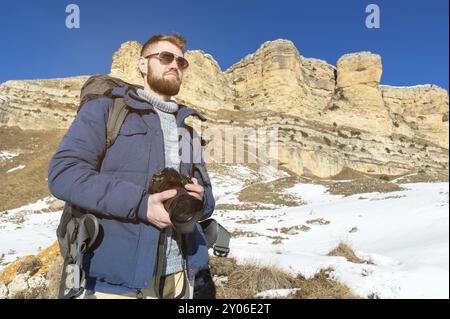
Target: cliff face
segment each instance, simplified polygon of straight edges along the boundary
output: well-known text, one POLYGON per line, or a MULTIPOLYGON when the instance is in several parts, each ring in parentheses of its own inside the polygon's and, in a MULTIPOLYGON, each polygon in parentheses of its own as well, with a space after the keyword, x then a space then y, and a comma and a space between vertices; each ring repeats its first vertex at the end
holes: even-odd
POLYGON ((24 129, 67 128, 71 123, 76 113, 78 106, 80 90, 83 84, 88 79, 87 75, 78 77, 46 80, 30 80, 8 81, 0 85, 0 125, 13 126, 17 126, 24 129))
POLYGON ((447 149, 449 144, 449 125, 448 121, 449 103, 448 92, 434 85, 422 85, 418 86, 405 88, 384 86, 381 89, 385 104, 389 110, 394 125, 393 129, 395 133, 407 136, 411 138, 428 140, 433 143, 447 149))
POLYGON ((381 91, 379 85, 382 73, 381 56, 368 52, 362 52, 358 53, 344 55, 337 61, 337 75, 335 93, 326 111, 327 120, 336 122, 339 125, 351 126, 360 129, 372 132, 376 135, 388 135, 392 134, 392 123, 389 110, 384 104, 381 91))
POLYGON ((239 62, 235 64, 226 71, 226 75, 236 93, 236 103, 244 110, 269 110, 282 113, 299 116, 304 116, 309 110, 301 105, 308 93, 305 87, 304 76, 302 72, 302 58, 297 50, 290 41, 265 42, 254 54, 249 55, 239 62))
MULTIPOLYGON (((186 56, 190 62, 181 90, 176 99, 180 102, 196 107, 209 118, 207 126, 222 129, 233 126, 279 128, 278 160, 287 167, 300 174, 311 174, 322 177, 336 175, 345 167, 371 173, 397 175, 423 167, 432 170, 448 170, 448 92, 434 85, 424 85, 413 87, 392 87, 380 85, 382 62, 380 56, 369 52, 350 53, 342 56, 335 67, 317 59, 303 57, 291 41, 277 40, 264 43, 256 52, 247 56, 224 72, 213 58, 202 51, 188 51, 186 56)), ((0 85, 0 124, 25 128, 67 128, 71 123, 78 105, 80 89, 87 76, 61 79, 20 81, 9 81, 0 85)), ((132 83, 143 84, 137 66, 141 45, 136 42, 125 42, 113 56, 111 74, 132 83)))

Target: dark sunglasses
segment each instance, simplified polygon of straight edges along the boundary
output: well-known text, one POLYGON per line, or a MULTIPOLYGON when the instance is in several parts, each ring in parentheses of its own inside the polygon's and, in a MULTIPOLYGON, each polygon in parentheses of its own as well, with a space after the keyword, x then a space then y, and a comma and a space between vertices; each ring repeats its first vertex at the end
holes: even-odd
POLYGON ((176 55, 170 52, 164 51, 161 52, 152 54, 151 54, 144 57, 145 58, 149 58, 155 56, 159 59, 162 64, 167 65, 172 63, 175 58, 176 58, 176 62, 179 68, 182 70, 186 69, 189 65, 189 62, 184 58, 176 55))

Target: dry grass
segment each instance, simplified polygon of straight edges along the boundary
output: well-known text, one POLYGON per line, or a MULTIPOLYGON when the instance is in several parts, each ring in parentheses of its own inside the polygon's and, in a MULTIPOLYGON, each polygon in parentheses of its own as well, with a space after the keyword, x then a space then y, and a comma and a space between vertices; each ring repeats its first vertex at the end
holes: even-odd
POLYGON ((215 210, 245 210, 249 211, 250 210, 254 211, 259 210, 271 210, 277 208, 273 206, 263 205, 261 205, 257 203, 253 203, 245 202, 246 203, 232 204, 218 204, 215 206, 215 210))
POLYGON ((362 264, 367 262, 357 257, 351 247, 350 247, 346 244, 341 242, 338 246, 328 253, 327 256, 340 256, 346 258, 349 262, 362 264))
POLYGON ((267 230, 269 230, 282 233, 285 234, 292 235, 296 235, 300 232, 308 232, 311 228, 307 226, 303 225, 299 224, 301 225, 297 225, 289 227, 275 228, 271 228, 267 230))
POLYGON ((334 183, 336 182, 324 182, 322 181, 317 183, 324 185, 328 188, 328 193, 335 195, 340 195, 349 196, 357 194, 377 192, 383 193, 399 191, 404 189, 398 185, 394 183, 374 178, 366 177, 344 182, 334 183))
POLYGON ((271 182, 259 183, 251 185, 241 190, 238 197, 239 201, 244 202, 255 202, 265 204, 271 204, 287 206, 298 206, 304 204, 304 202, 298 198, 292 195, 282 193, 286 189, 294 186, 300 181, 300 177, 296 176, 291 176, 289 177, 281 178, 277 180, 271 182))
POLYGON ((318 218, 320 219, 314 219, 306 221, 307 224, 312 225, 327 225, 331 223, 331 222, 322 218, 318 218))
POLYGON ((258 237, 263 236, 260 234, 255 232, 239 230, 234 230, 236 231, 232 231, 230 234, 232 238, 243 237, 258 237))
POLYGON ((266 237, 272 239, 272 245, 278 245, 283 243, 283 240, 287 239, 286 237, 276 236, 270 236, 266 235, 266 237))
POLYGON ((9 160, 0 162, 0 173, 2 177, 0 180, 0 211, 16 208, 36 201, 50 195, 47 184, 48 164, 51 157, 54 154, 65 131, 63 130, 22 130, 16 127, 0 127, 0 140, 1 150, 19 151, 20 155, 9 160), (9 173, 5 172, 20 165, 25 165, 25 168, 9 173))
POLYGON ((400 186, 395 183, 388 181, 391 179, 384 176, 371 176, 349 168, 344 168, 340 173, 328 179, 323 179, 317 178, 313 179, 313 183, 323 185, 328 188, 328 193, 335 195, 341 195, 348 196, 363 193, 380 192, 384 193, 403 190, 400 186))
POLYGON ((236 223, 243 224, 256 224, 263 220, 264 219, 258 219, 251 217, 253 218, 238 220, 237 219, 236 223))
POLYGON ((228 279, 225 284, 217 286, 217 297, 226 299, 247 298, 254 298, 257 293, 265 290, 274 289, 291 288, 293 284, 294 278, 275 267, 269 267, 261 266, 255 263, 244 265, 240 265, 236 264, 235 260, 231 258, 223 258, 211 257, 211 271, 214 276, 226 276, 228 279))
MULTIPOLYGON (((289 207, 303 205, 304 203, 301 199, 296 196, 285 193, 285 190, 294 186, 300 182, 308 182, 302 177, 298 176, 294 173, 283 167, 279 168, 291 175, 291 176, 278 179, 274 181, 266 182, 257 181, 243 188, 239 193, 238 199, 240 203, 238 204, 220 204, 216 205, 216 210, 269 210, 281 206, 287 206, 289 207)), ((250 166, 250 164, 245 165, 256 172, 257 168, 250 166)), ((208 165, 208 168, 216 169, 217 163, 216 166, 208 165)))
POLYGON ((425 182, 423 183, 444 182, 449 182, 449 180, 448 169, 447 171, 437 172, 430 172, 426 173, 422 171, 421 171, 414 175, 406 176, 402 177, 397 180, 397 183, 420 183, 425 182))
POLYGON ((348 168, 344 168, 340 173, 328 179, 313 178, 314 183, 321 184, 327 187, 330 194, 348 196, 356 194, 365 193, 378 192, 385 193, 399 191, 404 189, 398 184, 405 183, 432 182, 448 182, 448 171, 439 171, 435 170, 426 172, 420 169, 417 174, 410 175, 410 173, 403 175, 393 175, 367 174, 348 168))
POLYGON ((289 296, 289 298, 296 299, 360 299, 360 297, 352 293, 349 288, 340 283, 329 278, 329 273, 334 270, 330 268, 322 270, 311 279, 307 279, 301 276, 297 277, 296 283, 297 287, 301 288, 300 290, 293 294, 289 296))
POLYGON ((243 299, 255 298, 256 294, 260 292, 272 289, 285 289, 300 288, 301 290, 285 298, 291 299, 319 298, 322 299, 341 299, 360 298, 355 295, 345 286, 329 278, 329 273, 332 269, 323 270, 311 279, 306 279, 301 276, 296 278, 273 266, 262 266, 256 263, 251 263, 244 265, 238 265, 233 258, 225 258, 211 257, 211 272, 215 278, 226 278, 226 280, 222 280, 220 285, 216 283, 217 294, 217 298, 226 299, 244 298, 243 299))
POLYGON ((331 179, 336 181, 345 180, 349 180, 365 178, 367 177, 367 175, 363 173, 347 167, 345 167, 336 175, 335 175, 329 179, 331 179))

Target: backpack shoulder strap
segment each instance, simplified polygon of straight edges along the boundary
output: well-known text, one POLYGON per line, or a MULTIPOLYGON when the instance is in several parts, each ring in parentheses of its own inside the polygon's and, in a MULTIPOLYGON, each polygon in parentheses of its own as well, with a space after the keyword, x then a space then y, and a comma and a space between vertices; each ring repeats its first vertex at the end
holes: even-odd
POLYGON ((106 130, 106 150, 113 145, 119 133, 121 127, 127 115, 129 110, 124 102, 123 98, 113 98, 113 104, 110 110, 108 117, 106 130))

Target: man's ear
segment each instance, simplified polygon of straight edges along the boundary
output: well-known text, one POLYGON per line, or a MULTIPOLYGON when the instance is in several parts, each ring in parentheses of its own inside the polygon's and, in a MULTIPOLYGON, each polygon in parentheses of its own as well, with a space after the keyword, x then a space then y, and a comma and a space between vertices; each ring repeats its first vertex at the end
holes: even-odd
POLYGON ((148 60, 142 57, 140 57, 138 62, 138 66, 139 70, 142 74, 147 75, 148 69, 148 60))

